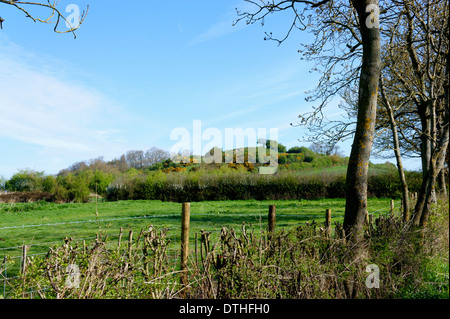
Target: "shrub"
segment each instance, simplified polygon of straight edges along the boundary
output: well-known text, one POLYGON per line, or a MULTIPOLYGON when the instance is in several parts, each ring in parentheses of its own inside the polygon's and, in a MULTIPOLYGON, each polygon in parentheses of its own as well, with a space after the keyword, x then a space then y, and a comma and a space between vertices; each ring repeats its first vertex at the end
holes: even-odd
POLYGON ((327 188, 327 198, 345 198, 346 194, 346 180, 345 176, 341 175, 337 176, 334 180, 330 182, 327 188))
POLYGON ((32 192, 16 192, 4 194, 0 194, 0 203, 23 203, 44 202, 57 202, 61 200, 57 195, 46 192, 36 191, 32 192))
POLYGON ((423 178, 422 174, 421 172, 413 171, 406 171, 405 173, 405 177, 407 181, 408 187, 410 192, 419 192, 420 190, 423 178))
POLYGON ((304 162, 310 163, 313 162, 314 158, 314 156, 312 155, 305 155, 304 160, 304 162))
POLYGON ((65 189, 64 194, 67 198, 67 201, 83 202, 87 202, 89 200, 90 192, 89 185, 89 181, 86 173, 82 173, 75 176, 73 173, 69 173, 65 176, 59 176, 57 180, 58 180, 59 185, 65 189))
MULTIPOLYGON (((237 200, 254 199, 258 200, 281 199, 298 199, 345 198, 345 173, 341 170, 331 172, 294 174, 289 170, 280 170, 274 175, 263 175, 255 173, 249 173, 244 166, 234 168, 225 167, 213 170, 205 170, 201 169, 196 171, 175 173, 151 172, 133 177, 123 176, 110 184, 106 191, 107 200, 148 199, 179 202, 186 201, 219 200, 237 200)), ((395 171, 384 174, 371 174, 369 178, 368 195, 378 197, 401 198, 400 181, 395 171)), ((304 163, 295 163, 291 166, 298 165, 306 169, 312 164, 304 163)), ((409 189, 413 189, 421 185, 411 184, 409 189)), ((409 179, 413 182, 420 182, 420 179, 409 179)))
POLYGON ((392 198, 402 198, 401 187, 401 182, 397 172, 391 172, 393 173, 377 174, 369 174, 368 187, 368 193, 370 196, 392 198))
POLYGON ((5 184, 5 189, 12 191, 38 191, 42 190, 42 179, 44 175, 44 172, 39 172, 32 170, 20 170, 10 178, 5 184))
POLYGON ((42 187, 44 192, 53 193, 55 193, 56 187, 56 181, 55 177, 51 176, 46 176, 45 178, 44 176, 42 183, 42 187))
POLYGON ((93 192, 95 192, 100 195, 105 195, 108 185, 112 182, 114 178, 113 175, 105 173, 101 171, 97 170, 96 169, 92 176, 90 176, 89 181, 89 189, 93 192))

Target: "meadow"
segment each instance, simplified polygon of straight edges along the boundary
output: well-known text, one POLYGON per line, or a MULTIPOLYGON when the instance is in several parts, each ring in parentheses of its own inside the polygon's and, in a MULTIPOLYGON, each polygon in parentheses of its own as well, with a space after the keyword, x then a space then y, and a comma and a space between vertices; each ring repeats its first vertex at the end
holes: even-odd
MULTIPOLYGON (((89 242, 96 238, 97 234, 107 235, 112 240, 117 241, 121 227, 126 235, 131 231, 137 233, 150 225, 160 228, 167 228, 169 238, 172 243, 173 254, 176 258, 181 228, 181 204, 156 200, 135 200, 110 202, 104 201, 84 203, 68 203, 60 204, 47 202, 0 204, 0 260, 7 256, 20 259, 23 244, 29 246, 28 256, 47 254, 49 247, 61 245, 66 237, 79 241, 85 240, 89 242)), ((323 199, 319 200, 282 200, 264 201, 248 200, 191 202, 191 245, 194 245, 195 232, 211 231, 213 237, 218 235, 222 227, 240 228, 243 223, 258 231, 267 229, 268 211, 269 205, 276 205, 277 229, 293 227, 309 222, 324 223, 326 209, 332 209, 332 220, 342 222, 345 208, 345 199, 323 199)), ((390 199, 369 198, 369 213, 377 215, 389 213, 390 199)), ((400 205, 399 199, 396 204, 400 205)))
POLYGON ((0 280, 0 298, 149 298, 153 299, 192 298, 196 299, 285 298, 448 298, 448 225, 448 200, 444 200, 436 206, 436 212, 422 236, 406 231, 401 219, 400 200, 395 201, 395 210, 390 214, 391 199, 370 197, 368 201, 369 214, 374 217, 365 230, 369 255, 358 263, 351 262, 354 250, 339 234, 337 225, 344 220, 345 199, 256 201, 258 200, 191 202, 190 211, 189 268, 185 278, 180 274, 181 252, 181 203, 144 200, 108 202, 68 203, 61 204, 45 202, 0 204, 0 273, 10 280, 0 280), (378 264, 382 273, 380 289, 368 289, 365 285, 367 264, 378 264), (74 263, 80 267, 82 283, 78 290, 67 285, 67 266, 74 263), (267 229, 269 205, 276 205, 276 232, 269 236, 267 229), (326 209, 332 210, 332 227, 331 238, 322 230, 326 209), (26 273, 20 273, 22 246, 28 245, 26 273), (349 291, 349 282, 357 285, 349 291))

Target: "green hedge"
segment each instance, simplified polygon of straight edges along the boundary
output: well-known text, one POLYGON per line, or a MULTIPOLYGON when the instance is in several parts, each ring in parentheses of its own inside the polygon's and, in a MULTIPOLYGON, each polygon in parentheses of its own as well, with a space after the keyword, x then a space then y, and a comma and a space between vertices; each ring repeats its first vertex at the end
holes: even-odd
MULTIPOLYGON (((274 176, 245 173, 240 172, 220 174, 201 174, 194 173, 175 173, 163 174, 159 173, 142 176, 136 176, 127 180, 115 181, 108 188, 106 194, 108 200, 153 199, 178 202, 189 201, 236 200, 257 199, 255 200, 298 199, 345 198, 345 176, 338 174, 331 175, 321 174, 309 176, 295 175, 287 173, 280 173, 274 176)), ((368 182, 368 197, 401 198, 401 184, 398 175, 393 172, 379 174, 370 174, 368 182)), ((418 173, 408 173, 408 177, 410 192, 419 191, 421 179, 418 173)))

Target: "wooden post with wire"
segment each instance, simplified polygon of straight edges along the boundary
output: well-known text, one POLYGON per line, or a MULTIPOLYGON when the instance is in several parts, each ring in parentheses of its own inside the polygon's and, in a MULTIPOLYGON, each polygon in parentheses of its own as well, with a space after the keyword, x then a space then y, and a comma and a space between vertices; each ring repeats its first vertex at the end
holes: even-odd
POLYGON ((327 236, 330 237, 331 235, 331 209, 326 209, 325 223, 326 231, 327 236))
POLYGON ((182 204, 182 210, 181 245, 181 282, 184 286, 187 285, 187 277, 185 273, 187 269, 189 252, 189 242, 190 220, 190 202, 186 202, 182 204))
POLYGON ((273 234, 275 230, 276 220, 276 207, 275 205, 271 205, 269 206, 268 223, 268 229, 269 233, 273 234))
POLYGON ((132 256, 132 250, 133 236, 133 232, 131 229, 129 232, 129 237, 128 250, 128 254, 130 260, 132 256))
POLYGON ((196 231, 195 236, 195 263, 197 266, 198 262, 198 234, 196 231))
POLYGON ((29 248, 30 247, 24 244, 22 247, 22 256, 21 269, 21 273, 24 274, 26 273, 27 261, 27 252, 29 248))

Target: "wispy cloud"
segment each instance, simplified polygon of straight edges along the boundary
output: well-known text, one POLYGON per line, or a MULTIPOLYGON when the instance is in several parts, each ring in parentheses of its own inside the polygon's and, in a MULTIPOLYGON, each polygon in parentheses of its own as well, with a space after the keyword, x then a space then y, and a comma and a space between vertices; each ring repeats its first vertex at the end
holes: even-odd
POLYGON ((245 27, 243 24, 241 24, 234 26, 232 25, 233 20, 225 19, 218 22, 196 38, 190 42, 190 45, 196 44, 209 41, 229 34, 237 31, 245 27))
MULTIPOLYGON (((269 69, 262 69, 254 74, 245 74, 236 82, 222 89, 216 96, 216 100, 228 100, 228 103, 232 103, 237 106, 243 105, 246 112, 257 112, 265 107, 276 106, 287 100, 298 101, 298 105, 301 106, 304 100, 305 90, 305 83, 308 85, 309 80, 304 78, 305 66, 299 64, 295 58, 291 60, 274 63, 269 69)), ((241 115, 238 111, 235 115, 241 115)))
POLYGON ((52 69, 47 66, 53 63, 46 58, 46 65, 40 64, 39 60, 3 38, 0 38, 0 77, 2 81, 0 88, 0 139, 7 139, 33 145, 57 154, 61 156, 66 153, 76 154, 80 157, 87 156, 96 156, 93 154, 109 154, 114 149, 118 150, 122 147, 117 129, 117 125, 120 121, 121 112, 115 103, 98 91, 58 73, 59 68, 52 69))
MULTIPOLYGON (((229 10, 220 17, 216 23, 212 25, 205 31, 191 41, 189 45, 197 44, 213 40, 241 30, 247 26, 245 22, 234 24, 237 18, 236 11, 237 4, 233 6, 230 6, 229 10)), ((238 1, 239 6, 247 6, 247 2, 238 1)))

